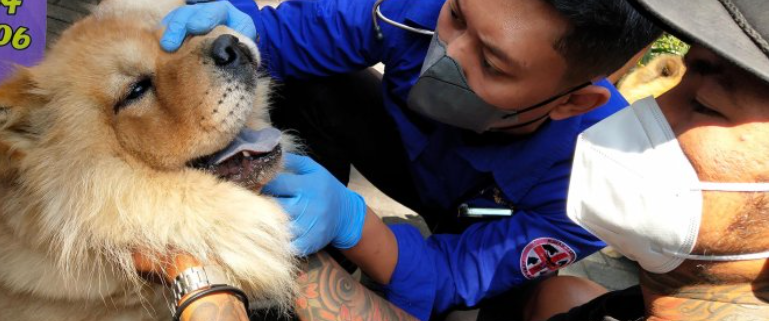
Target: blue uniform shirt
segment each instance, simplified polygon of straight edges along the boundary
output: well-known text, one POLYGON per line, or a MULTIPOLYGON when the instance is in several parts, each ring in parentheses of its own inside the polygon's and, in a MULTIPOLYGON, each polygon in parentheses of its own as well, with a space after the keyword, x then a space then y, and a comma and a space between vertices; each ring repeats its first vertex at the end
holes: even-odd
MULTIPOLYGON (((456 306, 472 306, 487 298, 576 261, 603 247, 603 243, 573 223, 566 215, 566 201, 572 157, 577 135, 591 125, 624 107, 627 103, 607 80, 599 83, 612 91, 611 100, 605 105, 587 114, 560 121, 548 121, 534 134, 497 145, 468 145, 461 130, 429 121, 419 126, 409 118, 405 104, 409 90, 417 80, 431 37, 402 30, 379 21, 385 39, 376 40, 371 14, 374 0, 300 0, 283 2, 278 8, 258 9, 253 0, 230 0, 254 19, 260 39, 258 45, 269 74, 278 79, 305 78, 352 72, 383 62, 385 66, 384 91, 385 107, 396 122, 410 160, 411 174, 425 204, 447 210, 447 219, 456 219, 456 205, 487 180, 491 180, 515 211, 513 217, 473 224, 460 235, 434 235, 425 241, 414 227, 403 225, 392 226, 399 245, 399 259, 391 281, 385 288, 388 299, 406 311, 423 320, 456 306)), ((434 30, 443 0, 385 0, 380 9, 389 18, 411 26, 434 30)))

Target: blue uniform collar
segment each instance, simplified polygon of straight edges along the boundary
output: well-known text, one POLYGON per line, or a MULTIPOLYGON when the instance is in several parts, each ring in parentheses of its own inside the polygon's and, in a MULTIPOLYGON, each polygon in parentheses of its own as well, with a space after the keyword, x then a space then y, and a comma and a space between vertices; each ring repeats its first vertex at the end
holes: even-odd
MULTIPOLYGON (((435 122, 417 115, 410 112, 405 104, 406 98, 410 90, 417 80, 431 37, 423 35, 417 35, 414 39, 420 39, 419 49, 417 59, 413 60, 400 60, 401 64, 411 64, 409 80, 405 83, 392 83, 391 92, 387 92, 399 108, 389 111, 398 124, 410 161, 415 161, 426 148, 435 129, 435 122)), ((390 6, 390 1, 386 0, 381 7, 385 15, 410 26, 435 31, 440 11, 446 0, 426 0, 410 1, 409 5, 397 7, 390 6)), ((400 36, 386 35, 390 39, 399 39, 407 32, 403 30, 395 30, 400 36)), ((389 81, 391 71, 387 70, 384 80, 389 81)), ((391 32, 397 28, 385 27, 384 32, 391 32)), ((395 1, 391 4, 398 6, 399 2, 395 1)), ((399 46, 405 46, 405 43, 399 43, 399 46)))

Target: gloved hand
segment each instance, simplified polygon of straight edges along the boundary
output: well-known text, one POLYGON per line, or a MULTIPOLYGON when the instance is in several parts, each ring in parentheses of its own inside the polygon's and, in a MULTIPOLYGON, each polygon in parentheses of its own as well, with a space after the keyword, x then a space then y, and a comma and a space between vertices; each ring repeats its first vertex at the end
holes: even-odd
POLYGON ((253 21, 250 16, 234 7, 229 1, 217 1, 215 2, 203 3, 183 6, 174 10, 163 19, 162 24, 166 28, 160 42, 163 49, 170 52, 175 51, 178 49, 188 34, 198 35, 207 33, 219 25, 224 25, 252 39, 256 39, 257 35, 256 28, 253 21))
POLYGON ((320 165, 308 157, 291 154, 285 154, 285 166, 286 170, 293 173, 281 173, 263 188, 263 193, 277 197, 278 201, 289 214, 292 222, 294 235, 293 245, 303 256, 314 253, 331 243, 336 248, 347 249, 356 245, 361 238, 366 212, 366 206, 363 198, 340 183, 336 178, 320 165))

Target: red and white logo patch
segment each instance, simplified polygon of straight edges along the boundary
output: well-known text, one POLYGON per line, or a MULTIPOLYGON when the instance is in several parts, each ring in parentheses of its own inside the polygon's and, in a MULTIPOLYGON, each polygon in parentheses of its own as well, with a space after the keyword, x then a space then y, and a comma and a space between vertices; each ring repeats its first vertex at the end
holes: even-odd
POLYGON ((520 261, 521 273, 528 279, 533 279, 567 266, 574 262, 576 258, 575 252, 567 245, 563 242, 553 238, 544 237, 533 240, 522 250, 520 261))

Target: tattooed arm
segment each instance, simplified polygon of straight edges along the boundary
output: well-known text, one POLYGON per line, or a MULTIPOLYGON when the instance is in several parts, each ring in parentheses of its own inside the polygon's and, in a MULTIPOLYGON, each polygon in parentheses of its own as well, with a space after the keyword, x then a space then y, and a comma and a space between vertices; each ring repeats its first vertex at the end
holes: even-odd
POLYGON ((216 293, 201 298, 195 301, 183 311, 180 321, 249 321, 246 310, 243 303, 235 296, 229 293, 216 293))
POLYGON ((666 274, 659 275, 642 271, 641 276, 641 286, 650 320, 732 320, 755 321, 769 320, 769 287, 768 268, 754 280, 747 283, 727 284, 709 284, 700 280, 696 273, 683 273, 683 265, 679 270, 666 274))
POLYGON ((374 321, 407 320, 417 320, 413 317, 367 289, 344 270, 326 253, 321 252, 307 258, 302 264, 298 280, 301 290, 300 296, 296 300, 295 306, 297 315, 304 321, 329 320, 370 320, 374 321))
MULTIPOLYGON (((208 294, 194 301, 183 311, 180 317, 180 321, 249 321, 244 304, 237 296, 226 292, 208 294)), ((149 255, 139 251, 133 254, 134 263, 138 273, 150 281, 166 285, 172 284, 174 279, 183 271, 190 267, 201 266, 200 262, 190 256, 182 254, 149 255)), ((197 291, 193 291, 181 299, 179 303, 183 302, 197 291)))

